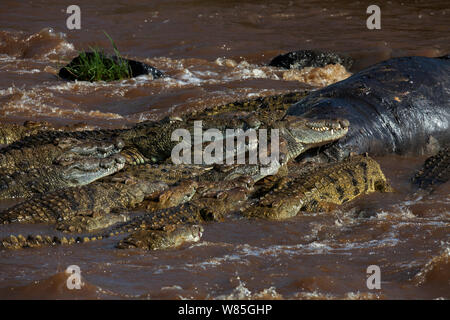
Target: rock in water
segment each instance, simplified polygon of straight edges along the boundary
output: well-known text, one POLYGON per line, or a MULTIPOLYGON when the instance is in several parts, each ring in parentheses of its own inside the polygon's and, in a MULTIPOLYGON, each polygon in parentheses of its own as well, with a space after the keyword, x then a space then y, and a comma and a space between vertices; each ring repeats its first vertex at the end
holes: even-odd
POLYGON ((348 70, 350 69, 353 63, 353 59, 351 57, 344 55, 326 51, 310 50, 299 50, 276 56, 269 64, 271 66, 280 67, 288 69, 302 69, 306 67, 324 67, 330 64, 340 64, 348 70))
MULTIPOLYGON (((151 66, 141 62, 133 60, 127 59, 121 57, 120 59, 127 62, 130 68, 131 72, 131 77, 135 77, 148 74, 152 75, 154 79, 164 77, 164 73, 161 71, 151 66)), ((92 80, 84 78, 78 76, 72 72, 67 69, 70 68, 74 68, 82 63, 80 55, 75 58, 66 66, 60 69, 58 75, 61 79, 72 81, 76 80, 81 81, 90 81, 92 80)), ((107 55, 103 53, 100 53, 102 60, 105 64, 109 64, 120 61, 118 56, 112 55, 107 55)), ((94 52, 85 52, 86 58, 91 60, 94 56, 94 52)))

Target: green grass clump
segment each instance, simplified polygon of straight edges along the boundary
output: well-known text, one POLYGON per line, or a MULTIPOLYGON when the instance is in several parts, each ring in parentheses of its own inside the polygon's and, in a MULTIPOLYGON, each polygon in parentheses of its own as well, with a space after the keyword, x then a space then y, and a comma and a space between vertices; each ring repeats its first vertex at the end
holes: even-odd
POLYGON ((102 49, 90 47, 91 53, 81 52, 79 54, 79 59, 77 64, 66 66, 66 69, 79 80, 86 81, 113 81, 131 78, 131 69, 127 60, 122 58, 112 38, 105 32, 105 34, 109 39, 113 47, 115 55, 118 59, 114 60, 109 58, 102 49))

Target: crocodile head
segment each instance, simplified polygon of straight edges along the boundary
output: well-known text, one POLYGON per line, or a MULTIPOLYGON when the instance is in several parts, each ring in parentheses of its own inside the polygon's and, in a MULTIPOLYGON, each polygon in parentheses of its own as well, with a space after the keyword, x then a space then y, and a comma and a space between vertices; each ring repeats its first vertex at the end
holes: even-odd
POLYGON ((349 121, 345 119, 318 119, 320 120, 303 118, 296 116, 287 116, 282 120, 282 124, 285 130, 287 130, 297 143, 301 143, 305 147, 311 148, 312 147, 316 147, 335 141, 343 137, 347 134, 349 127, 349 121))
POLYGON ((169 231, 172 235, 173 241, 176 247, 186 242, 199 242, 204 232, 204 228, 202 226, 198 225, 181 225, 183 226, 178 226, 174 227, 174 230, 169 231))
POLYGON ((162 230, 149 230, 141 229, 134 232, 119 242, 117 248, 123 249, 130 248, 138 248, 148 250, 157 250, 171 248, 175 248, 186 243, 198 242, 201 238, 204 230, 202 226, 198 225, 170 225, 162 230))
POLYGON ((67 138, 55 139, 55 144, 65 152, 59 158, 70 157, 86 157, 93 158, 91 157, 104 158, 110 156, 119 152, 123 149, 124 145, 124 141, 121 139, 116 137, 109 140, 104 141, 88 140, 72 138, 67 138))
POLYGON ((125 166, 126 160, 124 157, 119 154, 115 154, 106 158, 88 158, 66 157, 59 159, 55 162, 55 165, 60 166, 62 180, 66 180, 69 186, 79 186, 88 184, 98 179, 112 174, 120 170, 125 166))

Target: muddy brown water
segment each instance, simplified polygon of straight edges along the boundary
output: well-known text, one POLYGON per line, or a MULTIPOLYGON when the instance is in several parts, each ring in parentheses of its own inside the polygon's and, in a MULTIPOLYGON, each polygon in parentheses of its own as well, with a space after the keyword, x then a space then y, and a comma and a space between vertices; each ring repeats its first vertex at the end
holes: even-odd
MULTIPOLYGON (((18 1, 1 0, 0 8, 0 123, 34 120, 47 120, 57 125, 84 122, 96 127, 119 127, 149 119, 158 119, 170 114, 182 114, 210 106, 247 98, 317 87, 336 80, 336 74, 307 74, 292 81, 283 80, 284 71, 263 65, 279 53, 300 49, 328 49, 348 54, 356 59, 352 72, 387 58, 405 55, 439 56, 450 52, 448 25, 450 9, 447 1, 390 1, 382 3, 382 29, 371 31, 365 27, 367 1, 211 1, 152 1, 149 5, 139 1, 117 1, 106 6, 101 0, 77 1, 82 13, 81 30, 71 31, 66 28, 66 5, 59 1, 18 1), (146 62, 167 73, 171 77, 152 81, 146 76, 110 83, 66 83, 55 76, 59 67, 90 45, 109 46, 103 30, 112 36, 122 53, 130 58, 146 62)), ((389 156, 378 160, 397 192, 390 194, 373 194, 359 199, 329 214, 306 214, 283 222, 251 221, 244 220, 206 225, 201 242, 172 250, 153 252, 114 249, 115 239, 74 246, 0 252, 0 298, 98 298, 125 299, 129 298, 158 299, 204 298, 275 299, 386 299, 450 298, 450 210, 449 183, 443 185, 430 195, 416 196, 409 180, 425 158, 389 156), (73 264, 80 266, 85 286, 80 290, 67 290, 64 269, 73 264), (381 290, 368 290, 366 268, 377 264, 381 270, 381 290)), ((44 232, 52 229, 45 225, 0 227, 0 237, 10 233, 44 232)), ((1 208, 13 205, 17 201, 2 201, 1 208)))

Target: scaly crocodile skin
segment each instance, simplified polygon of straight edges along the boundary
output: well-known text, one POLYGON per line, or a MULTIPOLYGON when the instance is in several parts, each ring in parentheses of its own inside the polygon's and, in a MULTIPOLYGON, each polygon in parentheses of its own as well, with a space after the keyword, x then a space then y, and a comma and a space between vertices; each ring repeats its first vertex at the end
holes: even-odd
POLYGON ((425 162, 421 170, 417 173, 413 179, 413 182, 421 188, 426 190, 431 191, 441 184, 447 182, 450 178, 450 147, 445 147, 440 150, 437 154, 433 156, 428 158, 425 162))
MULTIPOLYGON (((318 167, 295 176, 262 180, 267 186, 254 187, 251 180, 240 179, 231 181, 204 181, 197 179, 186 181, 184 185, 176 183, 168 190, 159 189, 142 202, 141 208, 147 206, 147 214, 130 217, 128 221, 117 224, 108 231, 97 234, 77 237, 35 236, 10 236, 0 241, 5 248, 35 247, 41 245, 66 244, 96 240, 125 233, 132 233, 117 246, 121 248, 135 247, 153 249, 159 245, 152 246, 152 239, 160 239, 166 236, 172 240, 164 243, 175 243, 174 235, 167 232, 175 225, 195 225, 211 221, 221 221, 231 213, 241 214, 247 217, 259 217, 273 219, 285 219, 296 215, 300 210, 319 211, 347 202, 361 195, 377 191, 387 192, 391 190, 379 166, 373 159, 363 156, 357 156, 344 162, 318 167)), ((29 209, 30 221, 46 221, 57 223, 61 229, 73 232, 88 231, 97 228, 105 228, 121 219, 111 220, 111 215, 106 214, 99 209, 112 211, 115 202, 119 202, 118 207, 130 207, 129 203, 138 203, 146 196, 134 197, 126 203, 122 200, 124 195, 116 193, 116 186, 111 182, 103 182, 114 192, 101 189, 102 183, 98 182, 84 187, 75 189, 78 196, 81 190, 85 189, 81 196, 87 199, 92 196, 90 188, 94 186, 106 196, 103 202, 96 200, 95 205, 87 206, 81 204, 86 201, 76 198, 75 192, 67 194, 61 192, 57 194, 57 199, 72 199, 61 203, 48 201, 34 202, 34 206, 26 203, 13 208, 15 222, 19 220, 18 216, 23 210, 18 208, 22 206, 29 209), (42 213, 43 209, 51 213, 42 213), (50 207, 57 208, 49 211, 50 207)), ((120 188, 121 192, 136 190, 137 185, 122 183, 120 188)), ((191 237, 185 233, 179 237, 191 237)), ((7 215, 11 222, 11 212, 7 215)))
POLYGON ((369 157, 363 156, 356 156, 339 163, 329 165, 304 173, 298 177, 287 178, 276 187, 258 200, 257 205, 253 205, 242 211, 243 215, 249 217, 257 217, 277 220, 284 219, 295 216, 301 211, 316 212, 323 211, 327 211, 338 205, 345 203, 361 195, 371 193, 376 191, 385 192, 391 190, 377 162, 369 157))

